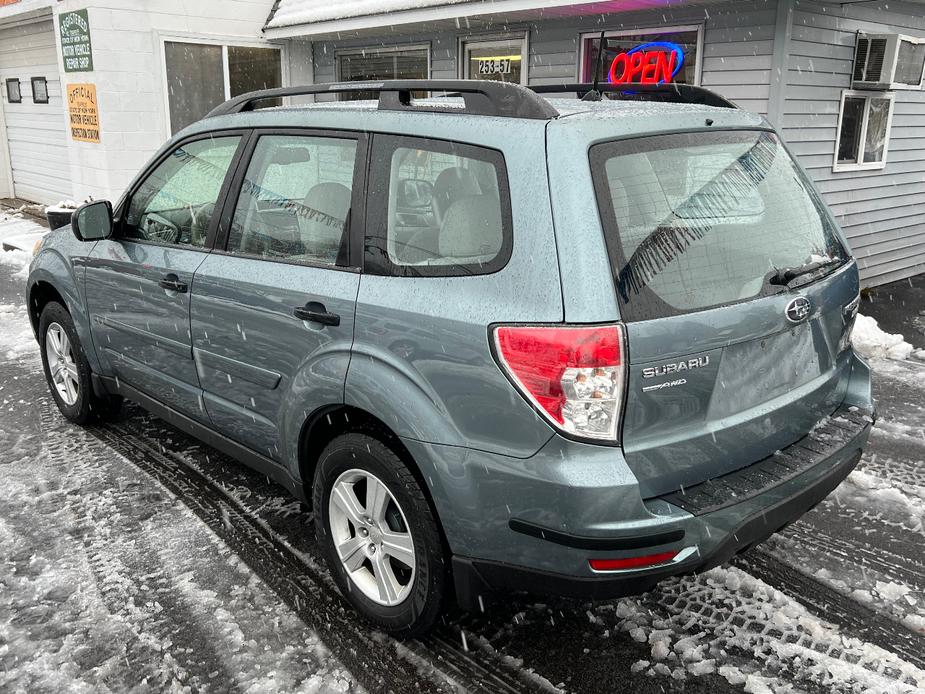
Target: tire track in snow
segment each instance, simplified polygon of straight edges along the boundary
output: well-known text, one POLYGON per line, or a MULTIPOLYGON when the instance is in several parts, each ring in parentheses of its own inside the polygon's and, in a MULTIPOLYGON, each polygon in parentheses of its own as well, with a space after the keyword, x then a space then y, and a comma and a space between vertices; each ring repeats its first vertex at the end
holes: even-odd
POLYGON ((784 564, 776 557, 761 549, 736 557, 731 563, 758 578, 802 604, 811 612, 836 625, 845 633, 894 653, 919 669, 925 670, 925 636, 919 635, 891 619, 842 594, 820 581, 784 564))
POLYGON ((400 643, 381 634, 371 636, 370 631, 336 590, 326 573, 319 565, 296 552, 215 482, 158 442, 136 433, 131 420, 90 429, 93 434, 164 485, 197 515, 311 627, 349 670, 371 691, 450 691, 461 688, 467 691, 508 693, 540 690, 541 686, 513 668, 453 645, 458 639, 452 627, 441 627, 433 638, 400 643), (432 675, 426 687, 420 678, 420 674, 432 675), (383 672, 390 674, 388 680, 374 674, 383 672), (407 651, 418 657, 405 657, 407 651))

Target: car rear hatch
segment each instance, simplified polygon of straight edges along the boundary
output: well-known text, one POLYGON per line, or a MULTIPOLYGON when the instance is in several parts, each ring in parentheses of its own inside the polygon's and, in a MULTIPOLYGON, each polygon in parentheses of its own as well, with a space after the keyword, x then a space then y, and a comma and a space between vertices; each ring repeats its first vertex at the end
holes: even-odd
POLYGON ((629 364, 621 441, 627 462, 635 474, 645 497, 667 493, 743 468, 798 440, 842 402, 850 364, 848 339, 857 304, 858 275, 828 210, 774 133, 763 130, 721 130, 641 137, 594 145, 590 151, 592 173, 623 322, 627 325, 629 364))

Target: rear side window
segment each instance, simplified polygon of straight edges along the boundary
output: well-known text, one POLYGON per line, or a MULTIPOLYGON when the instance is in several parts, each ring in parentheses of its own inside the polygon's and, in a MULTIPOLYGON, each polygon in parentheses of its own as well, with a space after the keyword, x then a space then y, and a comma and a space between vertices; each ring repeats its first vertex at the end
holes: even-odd
POLYGON ((824 259, 847 260, 847 254, 820 198, 774 134, 766 131, 718 131, 647 137, 593 146, 590 155, 597 197, 619 297, 626 320, 641 320, 697 311, 781 291, 781 287, 767 281, 777 269, 800 266, 824 259))
POLYGON ((502 155, 498 151, 450 142, 388 136, 376 136, 370 182, 366 270, 380 274, 428 276, 441 276, 483 274, 496 271, 505 265, 511 253, 511 218, 507 176, 502 155))
POLYGON ((347 234, 357 147, 354 139, 292 135, 266 135, 259 138, 247 169, 230 228, 227 252, 284 261, 332 265, 347 265, 347 234))

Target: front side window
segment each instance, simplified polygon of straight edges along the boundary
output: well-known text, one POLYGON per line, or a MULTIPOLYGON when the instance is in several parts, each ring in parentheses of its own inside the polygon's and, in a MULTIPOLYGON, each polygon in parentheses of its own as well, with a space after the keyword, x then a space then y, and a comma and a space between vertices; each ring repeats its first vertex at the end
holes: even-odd
POLYGON ((834 171, 874 169, 884 168, 886 162, 893 105, 893 95, 888 93, 843 92, 842 98, 837 138, 835 160, 833 166, 834 171))
POLYGON ((199 248, 204 246, 221 188, 240 141, 240 136, 226 136, 192 141, 177 148, 145 179, 132 195, 122 228, 122 238, 199 248))
MULTIPOLYGON (((339 82, 379 82, 385 80, 427 79, 429 75, 429 67, 428 62, 429 48, 424 45, 414 47, 380 47, 346 51, 337 54, 337 73, 339 82)), ((345 100, 365 100, 378 98, 378 92, 355 91, 342 94, 341 98, 345 100)))
POLYGON ((493 272, 503 266, 510 254, 511 238, 510 204, 503 158, 499 152, 455 143, 380 137, 373 160, 378 162, 379 170, 373 173, 370 188, 371 225, 366 264, 373 263, 373 270, 393 274, 428 275, 461 275, 493 272))
POLYGON ((357 148, 356 139, 286 135, 266 135, 259 139, 245 176, 234 214, 227 249, 231 253, 296 262, 347 265, 347 235, 357 148))
MULTIPOLYGON (((165 41, 164 48, 171 133, 175 133, 204 116, 216 106, 228 99, 250 91, 279 87, 282 82, 280 50, 276 48, 227 46, 179 41, 165 41)), ((279 101, 265 100, 260 106, 278 105, 279 101)))
POLYGON ((598 145, 591 148, 591 162, 597 196, 619 298, 627 320, 642 320, 692 312, 782 291, 782 287, 769 281, 776 271, 821 261, 827 273, 848 259, 834 224, 817 193, 774 134, 766 131, 718 131, 646 137, 598 145))

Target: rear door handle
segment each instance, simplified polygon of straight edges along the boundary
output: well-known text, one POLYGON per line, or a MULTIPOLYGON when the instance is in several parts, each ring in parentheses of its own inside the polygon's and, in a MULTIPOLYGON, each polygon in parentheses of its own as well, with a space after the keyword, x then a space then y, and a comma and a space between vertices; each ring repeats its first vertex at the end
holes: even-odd
POLYGON ((315 301, 310 301, 302 307, 295 307, 293 310, 293 315, 302 320, 318 323, 323 325, 335 327, 340 325, 340 315, 327 311, 322 303, 315 301))
POLYGON ((186 293, 188 290, 188 284, 179 280, 179 278, 175 273, 171 273, 163 277, 159 282, 159 286, 163 289, 180 293, 186 293))

